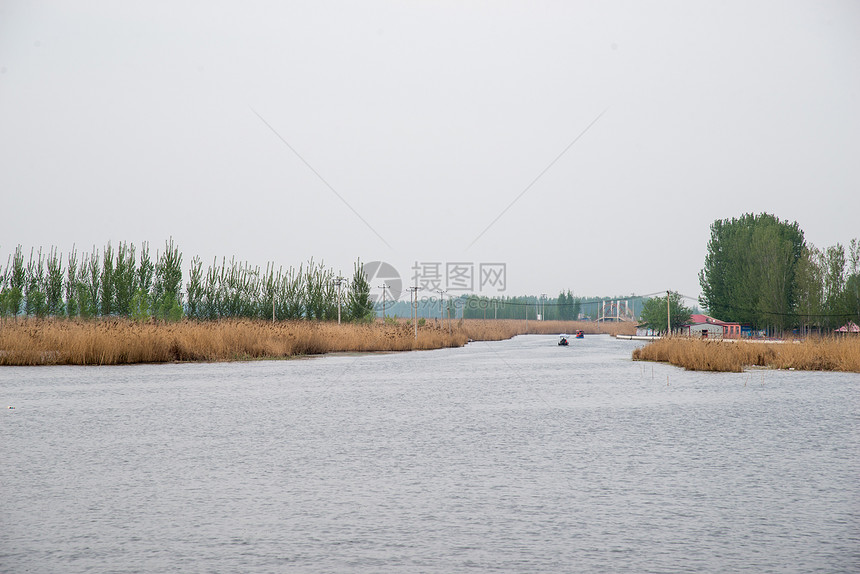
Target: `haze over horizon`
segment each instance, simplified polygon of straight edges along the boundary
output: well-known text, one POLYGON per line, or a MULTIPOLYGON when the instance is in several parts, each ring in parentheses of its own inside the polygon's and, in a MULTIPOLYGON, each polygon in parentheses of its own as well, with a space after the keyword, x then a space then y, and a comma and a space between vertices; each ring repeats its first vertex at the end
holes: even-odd
POLYGON ((860 236, 860 113, 860 4, 855 2, 603 3, 275 3, 32 3, 13 0, 0 3, 0 266, 15 246, 88 250, 111 243, 148 241, 154 254, 172 236, 188 262, 198 254, 206 265, 224 256, 259 265, 297 266, 311 258, 350 275, 356 258, 391 262, 408 283, 414 263, 506 264, 506 291, 486 290, 485 295, 556 294, 564 288, 579 296, 637 294, 671 290, 696 297, 712 221, 762 211, 799 224, 808 242, 822 248, 860 236))

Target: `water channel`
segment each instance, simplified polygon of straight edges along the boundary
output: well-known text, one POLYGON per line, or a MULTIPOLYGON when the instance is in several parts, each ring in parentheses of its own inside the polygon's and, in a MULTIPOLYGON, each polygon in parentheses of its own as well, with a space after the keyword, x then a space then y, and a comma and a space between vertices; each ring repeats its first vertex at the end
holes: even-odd
POLYGON ((736 374, 699 373, 629 359, 637 343, 593 335, 558 348, 555 337, 531 335, 506 341, 470 343, 466 348, 391 354, 339 355, 288 361, 88 367, 0 368, 0 485, 0 571, 5 572, 589 572, 860 572, 860 375, 757 370, 736 374))

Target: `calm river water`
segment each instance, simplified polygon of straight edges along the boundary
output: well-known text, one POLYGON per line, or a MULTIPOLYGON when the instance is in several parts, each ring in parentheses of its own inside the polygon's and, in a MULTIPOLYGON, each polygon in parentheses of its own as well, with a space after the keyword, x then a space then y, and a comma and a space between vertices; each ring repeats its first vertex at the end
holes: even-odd
POLYGON ((698 373, 629 360, 636 343, 595 335, 558 348, 554 336, 524 336, 509 341, 473 343, 463 349, 230 364, 180 364, 115 367, 0 368, 0 486, 0 571, 7 572, 513 572, 841 572, 860 571, 860 376, 853 374, 759 371, 737 374, 698 373))

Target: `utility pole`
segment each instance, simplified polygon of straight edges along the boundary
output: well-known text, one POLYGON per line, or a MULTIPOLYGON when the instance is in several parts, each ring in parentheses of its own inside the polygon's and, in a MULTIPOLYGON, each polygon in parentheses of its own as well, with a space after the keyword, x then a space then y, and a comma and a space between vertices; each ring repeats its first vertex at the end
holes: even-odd
POLYGON ((670 300, 670 291, 667 290, 667 336, 671 336, 671 321, 670 300))
POLYGON ((385 312, 385 290, 387 286, 383 283, 379 288, 383 289, 382 290, 383 313, 383 324, 385 324, 386 315, 385 312))
POLYGON ((417 342, 417 334, 418 312, 417 300, 418 286, 413 287, 409 287, 410 294, 411 314, 413 322, 414 328, 414 337, 417 342))
POLYGON ((602 333, 601 327, 602 323, 601 322, 601 308, 603 312, 603 318, 605 321, 605 303, 601 298, 597 307, 597 315, 598 331, 602 333))
POLYGON ((547 297, 547 294, 543 293, 544 294, 541 294, 542 303, 541 308, 541 320, 544 321, 546 320, 545 311, 545 305, 547 297))
POLYGON ((341 325, 341 286, 345 278, 339 275, 334 282, 337 287, 337 293, 338 315, 338 324, 341 325))
POLYGON ((444 321, 445 316, 444 315, 443 305, 444 295, 447 291, 445 290, 437 290, 437 291, 440 295, 440 321, 444 321))
POLYGON ((451 311, 451 303, 452 299, 450 297, 449 299, 449 304, 447 308, 448 322, 449 332, 449 336, 453 335, 452 334, 452 329, 450 313, 451 311))

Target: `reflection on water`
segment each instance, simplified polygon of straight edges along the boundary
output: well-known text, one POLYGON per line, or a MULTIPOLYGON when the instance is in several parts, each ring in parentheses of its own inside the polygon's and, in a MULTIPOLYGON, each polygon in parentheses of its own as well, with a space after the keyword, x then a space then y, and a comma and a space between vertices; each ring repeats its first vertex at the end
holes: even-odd
POLYGON ((0 569, 5 572, 320 571, 395 572, 529 571, 860 571, 860 446, 857 374, 756 371, 738 374, 689 373, 669 366, 630 362, 633 343, 595 335, 559 348, 554 336, 528 336, 502 342, 471 344, 464 349, 249 363, 98 367, 2 368, 0 372, 2 411, 0 569))

